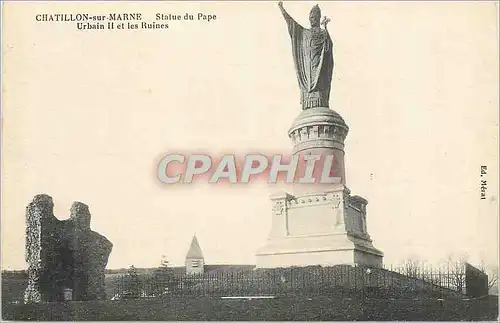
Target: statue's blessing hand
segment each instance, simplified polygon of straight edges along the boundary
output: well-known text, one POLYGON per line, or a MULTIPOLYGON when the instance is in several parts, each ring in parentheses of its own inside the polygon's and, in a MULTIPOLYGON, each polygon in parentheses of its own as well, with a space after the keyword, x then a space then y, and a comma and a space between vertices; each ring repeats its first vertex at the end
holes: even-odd
POLYGON ((324 18, 323 16, 323 19, 321 23, 323 25, 326 27, 327 25, 330 21, 330 20, 329 18, 325 16, 324 18))

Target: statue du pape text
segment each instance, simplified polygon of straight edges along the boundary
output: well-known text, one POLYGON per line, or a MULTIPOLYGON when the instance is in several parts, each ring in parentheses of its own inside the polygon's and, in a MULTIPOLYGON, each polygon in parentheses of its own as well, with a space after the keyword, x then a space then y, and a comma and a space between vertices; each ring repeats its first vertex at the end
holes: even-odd
POLYGON ((327 29, 327 25, 330 20, 326 16, 320 24, 321 10, 317 4, 310 11, 309 17, 311 28, 307 29, 298 24, 285 10, 281 1, 278 4, 287 23, 292 45, 292 51, 295 68, 301 93, 301 104, 303 110, 318 107, 324 107, 329 108, 329 101, 333 69, 334 64, 333 59, 333 44, 327 29), (324 25, 324 30, 319 26, 324 25))

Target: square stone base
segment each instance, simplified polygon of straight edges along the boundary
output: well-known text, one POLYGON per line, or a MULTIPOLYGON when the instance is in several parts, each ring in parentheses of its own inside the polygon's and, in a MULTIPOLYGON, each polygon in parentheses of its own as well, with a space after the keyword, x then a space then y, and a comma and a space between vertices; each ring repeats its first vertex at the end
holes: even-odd
POLYGON ((342 184, 335 186, 328 190, 318 191, 294 196, 286 193, 275 194, 271 199, 273 204, 272 223, 270 234, 265 246, 257 251, 257 268, 270 268, 319 265, 324 266, 330 266, 342 264, 358 264, 378 267, 382 266, 383 253, 374 247, 367 231, 366 220, 366 209, 367 201, 362 197, 350 195, 350 190, 342 184))
POLYGON ((256 264, 257 268, 280 268, 298 266, 296 267, 312 266, 316 265, 325 266, 332 266, 342 264, 346 264, 351 265, 358 264, 376 267, 382 267, 383 259, 383 253, 373 247, 370 241, 345 234, 338 234, 315 236, 294 237, 268 240, 267 244, 259 250, 256 256, 256 264))

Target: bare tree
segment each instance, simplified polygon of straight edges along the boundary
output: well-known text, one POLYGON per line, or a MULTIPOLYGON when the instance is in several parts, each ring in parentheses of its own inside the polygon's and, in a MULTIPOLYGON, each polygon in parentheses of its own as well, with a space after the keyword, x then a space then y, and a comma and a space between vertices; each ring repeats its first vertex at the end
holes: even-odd
POLYGON ((403 263, 401 273, 409 277, 415 278, 419 278, 421 270, 422 265, 421 264, 418 260, 410 259, 408 259, 403 263))
POLYGON ((160 267, 154 271, 153 276, 154 281, 152 283, 154 287, 153 290, 153 294, 156 296, 160 296, 169 293, 171 289, 173 289, 177 284, 174 273, 168 261, 165 256, 162 256, 162 261, 161 259, 160 267))
POLYGON ((465 266, 467 262, 467 257, 463 256, 456 258, 449 256, 446 261, 447 271, 447 279, 449 287, 450 287, 461 293, 465 291, 465 266))
POLYGON ((432 284, 435 285, 441 286, 442 282, 442 276, 440 271, 430 268, 426 269, 424 269, 423 274, 423 280, 432 284))
POLYGON ((399 271, 400 273, 412 278, 420 279, 426 282, 431 283, 435 285, 441 285, 441 278, 442 276, 440 272, 430 267, 425 266, 424 262, 414 259, 408 259, 403 263, 402 267, 399 271))
POLYGON ((132 265, 133 266, 130 266, 124 278, 124 285, 123 298, 139 298, 141 293, 140 292, 140 287, 139 276, 136 268, 132 265))

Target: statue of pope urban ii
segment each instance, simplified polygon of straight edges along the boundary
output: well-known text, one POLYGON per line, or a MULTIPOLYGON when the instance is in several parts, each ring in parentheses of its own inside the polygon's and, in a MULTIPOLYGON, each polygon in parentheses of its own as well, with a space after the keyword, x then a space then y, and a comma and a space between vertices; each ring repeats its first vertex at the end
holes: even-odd
POLYGON ((288 30, 291 38, 293 59, 301 93, 301 104, 303 110, 318 107, 324 107, 329 108, 329 101, 334 62, 333 61, 333 44, 327 29, 327 25, 330 20, 326 16, 320 24, 321 14, 321 10, 317 4, 310 11, 309 17, 311 28, 307 29, 298 24, 285 10, 281 1, 278 4, 281 11, 288 26, 288 30), (324 29, 320 29, 320 25, 324 25, 324 29))

